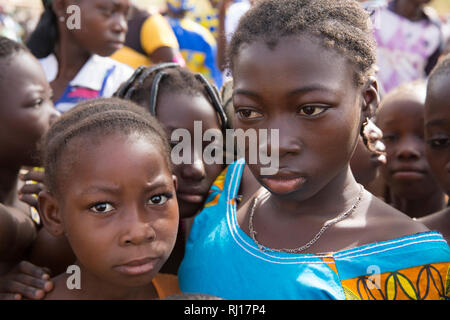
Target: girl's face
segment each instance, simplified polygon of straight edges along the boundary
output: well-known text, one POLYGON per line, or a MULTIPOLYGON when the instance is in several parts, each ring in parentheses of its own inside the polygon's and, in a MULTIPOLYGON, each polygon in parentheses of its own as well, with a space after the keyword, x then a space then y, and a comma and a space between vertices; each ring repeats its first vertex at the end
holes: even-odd
MULTIPOLYGON (((450 109, 449 105, 450 97, 450 93, 447 83, 442 82, 442 85, 433 89, 434 93, 429 95, 426 102, 425 115, 425 130, 426 154, 429 164, 434 175, 446 193, 450 195, 450 109)), ((446 77, 447 82, 450 78, 446 77)))
MULTIPOLYGON (((223 164, 206 164, 204 161, 203 152, 210 141, 202 142, 203 133, 208 130, 213 130, 222 135, 217 114, 209 101, 202 95, 173 94, 163 93, 158 96, 156 115, 159 121, 163 124, 167 131, 169 138, 175 129, 185 129, 189 132, 191 139, 191 154, 189 163, 185 163, 178 165, 174 165, 174 172, 177 178, 178 184, 177 197, 179 205, 181 218, 187 218, 193 216, 197 211, 201 209, 212 184, 223 168, 223 164), (195 134, 194 121, 200 121, 201 125, 200 136, 195 134), (200 143, 199 148, 195 148, 194 139, 199 139, 200 143)), ((177 144, 179 141, 172 141, 172 145, 177 144)))
MULTIPOLYGON (((308 199, 339 176, 343 177, 347 175, 349 162, 357 142, 361 120, 362 91, 355 86, 353 80, 353 70, 343 57, 332 50, 325 49, 317 39, 306 36, 283 37, 274 48, 270 48, 262 41, 243 45, 233 62, 234 91, 233 100, 235 111, 234 123, 236 128, 249 129, 279 129, 279 172, 272 176, 261 175, 261 164, 249 164, 250 169, 260 183, 273 193, 278 195, 295 194, 296 199, 308 199)), ((267 150, 271 150, 273 144, 271 141, 267 150)))
POLYGON ((70 163, 66 167, 58 186, 62 192, 59 210, 65 234, 81 266, 95 276, 107 283, 124 287, 136 287, 149 284, 165 262, 174 247, 178 225, 178 208, 175 192, 176 179, 171 175, 165 159, 161 154, 161 147, 145 136, 134 134, 127 136, 117 134, 100 139, 93 143, 85 138, 80 138, 71 142, 70 150, 77 150, 61 157, 61 163, 70 163))
POLYGON ((57 118, 60 114, 54 109, 52 101, 52 91, 47 81, 43 70, 39 63, 31 54, 25 52, 21 52, 14 56, 0 61, 2 72, 0 83, 0 156, 2 162, 6 165, 35 165, 36 159, 32 156, 36 155, 36 150, 37 144, 42 135, 47 131, 50 126, 57 118))
POLYGON ((387 161, 386 165, 381 167, 380 171, 391 190, 396 195, 407 198, 424 196, 424 191, 427 195, 430 191, 436 190, 437 184, 431 174, 430 169, 425 154, 424 125, 424 106, 422 101, 418 98, 406 96, 399 96, 386 101, 377 114, 377 124, 383 132, 383 141, 386 147, 386 151, 387 161))
MULTIPOLYGON (((124 44, 128 27, 127 22, 128 14, 130 5, 129 0, 82 0, 80 1, 72 1, 74 5, 78 5, 80 9, 80 28, 68 29, 75 42, 88 51, 103 56, 109 56, 117 50, 121 48, 124 44)), ((66 18, 64 24, 69 23, 68 19, 72 16, 64 12, 66 18)))

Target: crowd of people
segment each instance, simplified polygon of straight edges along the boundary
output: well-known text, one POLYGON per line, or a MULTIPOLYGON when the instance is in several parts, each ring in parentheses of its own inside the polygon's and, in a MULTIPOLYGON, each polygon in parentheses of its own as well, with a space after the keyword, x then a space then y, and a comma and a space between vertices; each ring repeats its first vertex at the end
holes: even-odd
POLYGON ((0 299, 176 299, 195 294, 214 299, 308 300, 325 299, 349 300, 450 299, 450 212, 448 208, 450 191, 450 55, 445 20, 427 6, 429 0, 358 1, 354 0, 210 0, 209 12, 198 12, 194 1, 166 0, 167 9, 160 12, 136 7, 131 0, 78 0, 76 11, 68 10, 71 0, 42 0, 44 10, 33 32, 21 39, 3 31, 0 40, 0 299), (268 163, 263 161, 262 150, 277 158, 276 171, 268 174, 268 163), (67 285, 71 266, 82 276, 75 288, 67 285), (235 144, 241 131, 248 143, 240 150, 235 144), (276 132, 265 140, 260 132, 276 132), (247 132, 259 131, 254 138, 247 132))

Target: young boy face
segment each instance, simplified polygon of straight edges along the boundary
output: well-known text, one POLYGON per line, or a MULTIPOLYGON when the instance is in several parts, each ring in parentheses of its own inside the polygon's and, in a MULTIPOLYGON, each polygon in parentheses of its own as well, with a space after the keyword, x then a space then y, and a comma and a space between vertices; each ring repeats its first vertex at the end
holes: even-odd
POLYGON ((425 118, 424 116, 425 126, 426 155, 432 171, 434 175, 446 193, 450 194, 450 132, 450 76, 443 76, 441 81, 435 82, 429 89, 425 106, 425 118))
POLYGON ((390 96, 389 100, 384 102, 377 115, 377 124, 383 132, 383 140, 386 146, 387 160, 387 164, 381 168, 381 172, 386 182, 394 194, 406 198, 413 198, 422 197, 437 188, 437 183, 434 179, 431 173, 428 162, 425 156, 425 144, 423 124, 424 110, 423 99, 405 92, 400 92, 394 97, 390 96))

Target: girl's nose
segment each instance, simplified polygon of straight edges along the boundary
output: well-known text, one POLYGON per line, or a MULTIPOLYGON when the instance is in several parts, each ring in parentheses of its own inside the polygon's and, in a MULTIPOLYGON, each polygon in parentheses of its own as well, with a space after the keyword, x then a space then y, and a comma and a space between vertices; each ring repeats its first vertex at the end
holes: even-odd
POLYGON ((418 159, 420 158, 422 153, 421 151, 421 147, 418 141, 414 141, 417 140, 413 138, 409 138, 407 139, 403 139, 397 149, 396 156, 398 159, 403 160, 413 160, 418 159))
POLYGON ((124 246, 133 245, 138 245, 154 241, 156 238, 156 233, 150 221, 144 216, 149 213, 141 212, 137 210, 133 210, 134 212, 126 212, 127 219, 121 222, 121 225, 123 229, 123 233, 120 237, 120 245, 124 246))
POLYGON ((115 14, 113 18, 112 27, 113 31, 117 33, 126 33, 128 29, 128 24, 127 17, 123 14, 115 14))
POLYGON ((302 149, 300 140, 297 136, 293 136, 292 132, 296 132, 292 130, 286 129, 279 129, 279 133, 278 146, 276 145, 278 141, 270 141, 273 139, 270 139, 268 145, 270 150, 274 148, 278 147, 279 156, 282 157, 288 155, 295 155, 300 153, 302 149))
POLYGON ((203 155, 200 149, 196 152, 194 151, 191 157, 191 163, 182 164, 180 172, 182 177, 186 179, 198 181, 200 181, 206 177, 205 165, 202 157, 203 155))

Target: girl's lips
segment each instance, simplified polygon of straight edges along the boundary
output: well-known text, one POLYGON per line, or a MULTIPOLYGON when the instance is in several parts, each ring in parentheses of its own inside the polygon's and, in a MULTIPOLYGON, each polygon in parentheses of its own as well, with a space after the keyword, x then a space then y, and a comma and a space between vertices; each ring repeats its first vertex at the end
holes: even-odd
POLYGON ((272 192, 280 194, 289 193, 299 188, 306 182, 306 178, 301 176, 297 176, 293 177, 275 177, 267 178, 269 177, 262 178, 263 183, 269 188, 272 192))
POLYGON ((154 269, 159 259, 155 258, 142 259, 144 260, 134 261, 126 264, 115 266, 114 265, 113 269, 121 273, 126 275, 130 275, 134 276, 144 274, 149 272, 154 269))
POLYGON ((393 177, 396 179, 401 180, 414 180, 423 179, 424 175, 426 175, 422 172, 418 171, 410 171, 404 170, 406 171, 397 171, 393 173, 393 177))

